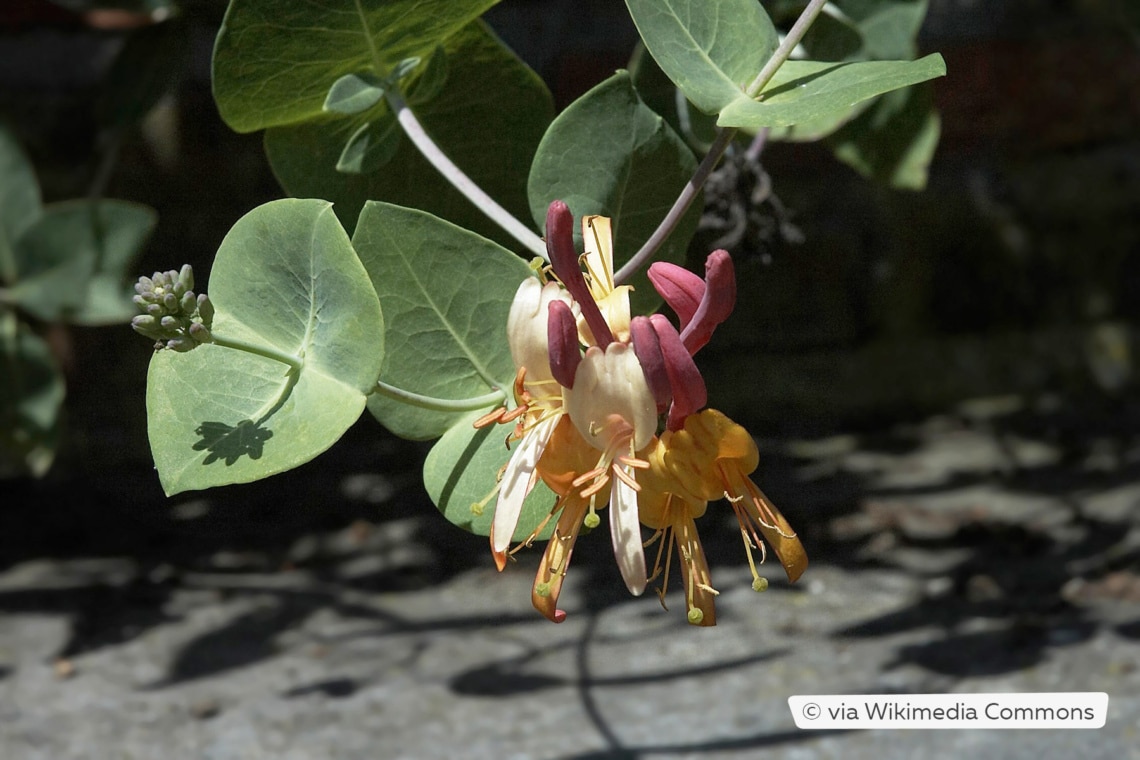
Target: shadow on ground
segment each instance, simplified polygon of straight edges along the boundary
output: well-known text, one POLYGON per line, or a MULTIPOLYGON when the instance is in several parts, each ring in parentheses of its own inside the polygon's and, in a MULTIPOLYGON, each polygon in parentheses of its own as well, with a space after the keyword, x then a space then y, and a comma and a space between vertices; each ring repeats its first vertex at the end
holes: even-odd
MULTIPOLYGON (((912 666, 953 678, 1009 673, 1033 667, 1053 652, 1084 643, 1106 625, 1127 638, 1140 639, 1140 620, 1106 620, 1089 601, 1140 600, 1140 550, 1127 538, 1137 522, 1140 479, 1140 420, 1133 405, 1105 404, 1075 412, 1018 412, 979 419, 953 414, 894 427, 770 445, 756 478, 800 533, 814 566, 850 571, 895 570, 923 580, 925 592, 889 613, 831 630, 832 638, 854 640, 927 630, 928 640, 899 646, 887 668, 912 666), (1115 508, 1089 510, 1095 497, 1115 494, 1115 508)), ((0 614, 43 613, 68 617, 71 636, 56 655, 63 660, 131 641, 184 615, 172 601, 177 593, 201 593, 220 603, 245 597, 259 604, 183 644, 163 675, 145 688, 158 689, 236 671, 279 655, 279 637, 324 612, 361 624, 352 632, 328 638, 329 646, 353 636, 378 638, 507 628, 532 620, 520 615, 440 613, 435 619, 411 618, 352 601, 349 592, 398 594, 428 590, 489 561, 485 540, 464 535, 443 521, 423 495, 417 476, 425 447, 385 437, 371 421, 363 421, 322 460, 258 484, 165 500, 149 467, 120 471, 117 478, 60 477, 8 483, 0 523, 0 614), (305 577, 303 588, 280 582, 291 574, 305 577)), ((535 695, 571 686, 608 750, 574 757, 617 758, 759 748, 821 735, 790 732, 647 746, 624 745, 593 699, 597 689, 661 683, 662 689, 688 678, 730 672, 787 656, 787 648, 764 649, 703 665, 609 677, 588 670, 599 616, 627 601, 607 540, 586 536, 575 553, 573 571, 587 589, 584 630, 561 644, 577 664, 577 672, 551 676, 530 664, 552 654, 549 646, 484 662, 449 678, 449 690, 469 699, 535 695)), ((701 524, 702 538, 715 567, 745 563, 739 532, 724 509, 701 524)), ((286 698, 351 697, 372 677, 343 676, 304 683, 281 693, 286 698)), ((399 657, 415 659, 415 648, 399 657)))

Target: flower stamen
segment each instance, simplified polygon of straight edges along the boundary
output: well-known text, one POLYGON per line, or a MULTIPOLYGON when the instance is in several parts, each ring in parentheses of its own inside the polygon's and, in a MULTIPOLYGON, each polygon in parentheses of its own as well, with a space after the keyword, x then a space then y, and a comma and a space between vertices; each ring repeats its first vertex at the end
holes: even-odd
POLYGON ((618 478, 635 491, 640 491, 641 487, 637 482, 633 475, 627 473, 622 465, 616 461, 611 464, 611 470, 618 478))

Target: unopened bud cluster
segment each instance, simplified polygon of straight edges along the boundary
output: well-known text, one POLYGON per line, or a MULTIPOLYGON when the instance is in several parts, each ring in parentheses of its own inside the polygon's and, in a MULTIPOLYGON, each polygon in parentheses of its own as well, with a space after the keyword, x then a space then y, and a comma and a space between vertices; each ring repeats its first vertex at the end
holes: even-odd
POLYGON ((164 348, 181 352, 189 351, 199 344, 213 342, 210 330, 215 310, 206 294, 195 295, 192 289, 194 284, 192 267, 187 264, 179 271, 155 272, 152 277, 141 276, 135 286, 136 294, 132 299, 143 313, 133 318, 131 325, 138 333, 156 340, 155 350, 164 348))

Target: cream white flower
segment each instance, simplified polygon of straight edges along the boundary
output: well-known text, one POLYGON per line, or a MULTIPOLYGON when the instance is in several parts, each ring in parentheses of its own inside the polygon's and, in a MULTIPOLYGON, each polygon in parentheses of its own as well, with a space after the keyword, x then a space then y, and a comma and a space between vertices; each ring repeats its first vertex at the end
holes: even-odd
POLYGON ((594 490, 599 490, 614 476, 609 502, 611 536, 617 561, 628 588, 635 595, 642 594, 646 584, 644 552, 638 519, 636 470, 648 466, 636 453, 653 443, 657 425, 656 403, 634 352, 628 344, 613 341, 604 350, 594 346, 587 350, 575 374, 574 386, 563 390, 565 411, 585 442, 599 452, 594 468, 581 476, 591 475, 594 490))
POLYGON ((535 278, 527 278, 518 288, 509 313, 507 336, 513 360, 518 369, 515 391, 517 407, 513 412, 499 410, 479 422, 487 424, 492 421, 510 421, 512 414, 519 418, 513 438, 519 441, 502 473, 490 534, 492 552, 500 569, 505 566, 506 552, 512 539, 525 501, 536 481, 535 468, 563 411, 562 387, 552 378, 547 334, 547 314, 551 301, 561 301, 569 306, 571 302, 569 295, 554 282, 542 284, 535 278))

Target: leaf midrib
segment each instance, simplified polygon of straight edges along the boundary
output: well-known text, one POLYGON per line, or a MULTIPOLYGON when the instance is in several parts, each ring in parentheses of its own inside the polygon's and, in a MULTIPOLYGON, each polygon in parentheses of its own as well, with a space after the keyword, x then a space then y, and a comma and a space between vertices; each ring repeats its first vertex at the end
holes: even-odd
MULTIPOLYGON (((690 41, 693 47, 698 53, 698 57, 709 65, 726 90, 733 93, 733 98, 718 104, 718 108, 735 99, 736 91, 740 88, 707 53, 699 43, 697 39, 690 33, 688 27, 681 22, 672 4, 669 2, 667 16, 673 20, 683 33, 684 38, 690 41)), ((690 81, 695 78, 687 72, 683 72, 690 81)), ((718 101, 723 100, 718 97, 718 101)))

